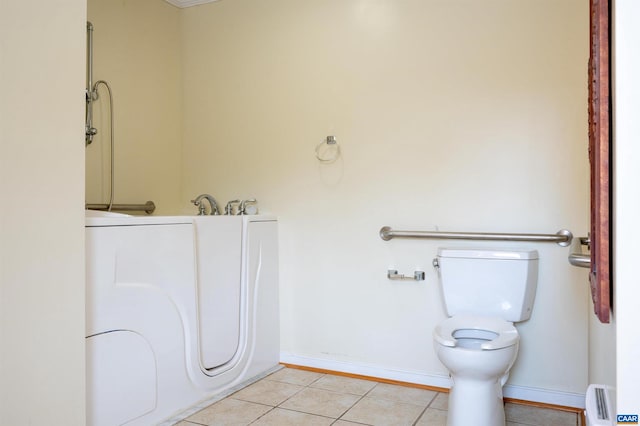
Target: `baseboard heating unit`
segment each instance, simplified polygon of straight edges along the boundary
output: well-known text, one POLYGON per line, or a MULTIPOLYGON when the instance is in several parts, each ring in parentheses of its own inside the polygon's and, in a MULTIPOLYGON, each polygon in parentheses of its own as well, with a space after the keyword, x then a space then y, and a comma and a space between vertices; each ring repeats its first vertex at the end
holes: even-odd
POLYGON ((606 385, 592 384, 587 387, 585 407, 586 422, 587 426, 611 426, 616 424, 615 403, 615 389, 606 385))

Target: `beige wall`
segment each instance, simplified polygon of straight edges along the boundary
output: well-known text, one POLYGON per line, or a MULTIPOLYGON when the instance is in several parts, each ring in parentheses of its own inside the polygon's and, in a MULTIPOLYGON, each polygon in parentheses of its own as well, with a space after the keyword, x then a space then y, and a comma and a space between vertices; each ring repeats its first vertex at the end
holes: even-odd
MULTIPOLYGON (((182 20, 184 72, 183 198, 206 190, 222 200, 257 196, 262 209, 280 217, 280 236, 283 352, 299 356, 441 377, 446 373, 433 353, 431 331, 444 315, 435 273, 430 265, 438 247, 452 242, 381 241, 377 234, 383 224, 406 229, 439 229, 456 231, 553 232, 565 227, 582 236, 588 229, 588 182, 585 66, 588 54, 588 12, 586 3, 578 0, 455 2, 428 1, 286 0, 232 0, 185 9, 182 20), (333 165, 320 165, 314 156, 314 147, 328 135, 336 135, 344 155, 333 165), (419 267, 427 272, 426 283, 396 283, 386 280, 386 269, 393 266, 406 274, 419 267)), ((566 247, 524 244, 540 250, 540 281, 532 320, 518 326, 522 336, 520 356, 510 381, 511 385, 579 393, 586 389, 588 366, 588 273, 568 266, 566 247)))
MULTIPOLYGON (((88 0, 87 18, 94 24, 94 81, 106 80, 112 88, 114 100, 115 136, 115 203, 143 203, 150 199, 156 203, 158 214, 165 214, 175 209, 180 197, 181 137, 182 111, 180 34, 179 29, 179 10, 164 1, 156 0, 88 0)), ((95 126, 99 132, 94 142, 86 149, 86 202, 105 203, 109 200, 110 168, 108 94, 102 85, 99 89, 101 97, 96 103, 95 126)))
MULTIPOLYGON (((495 2, 478 6, 470 1, 455 7, 439 2, 312 2, 235 0, 184 10, 184 64, 198 65, 185 78, 186 122, 197 127, 180 132, 179 96, 146 88, 145 107, 159 103, 158 96, 171 98, 159 116, 176 118, 167 129, 163 120, 121 150, 129 161, 145 159, 133 178, 122 171, 122 203, 156 197, 163 210, 181 210, 188 195, 206 190, 224 200, 238 196, 259 196, 263 209, 280 215, 283 301, 283 350, 298 354, 430 372, 443 373, 431 351, 430 329, 443 316, 433 272, 427 267, 438 243, 398 241, 383 243, 375 235, 380 225, 469 230, 520 230, 548 232, 564 226, 579 234, 586 232, 586 165, 584 159, 584 75, 586 6, 577 1, 553 2, 495 2), (344 156, 333 166, 319 166, 312 150, 327 134, 337 134, 344 156), (419 265, 428 271, 426 284, 388 284, 383 273, 391 264, 408 271, 419 265), (180 166, 166 158, 181 158, 176 138, 183 138, 187 155, 180 166), (182 199, 176 186, 183 168, 182 199)), ((0 424, 84 424, 84 297, 82 225, 82 109, 85 2, 70 0, 55 3, 39 0, 28 4, 3 2, 0 7, 0 90, 1 184, 4 203, 0 213, 0 424)), ((512 381, 518 384, 581 392, 585 381, 586 333, 585 273, 565 267, 565 248, 539 247, 543 256, 539 294, 533 319, 522 325, 523 350, 512 381)), ((130 115, 146 115, 118 88, 116 99, 130 115)), ((179 73, 170 59, 149 62, 179 73)), ((159 41, 156 32, 144 44, 150 48, 159 41)), ((631 388, 634 374, 628 374, 623 385, 631 388)), ((619 266, 620 278, 634 276, 619 266)), ((147 78, 128 84, 145 86, 147 78)))
MULTIPOLYGON (((188 200, 202 192, 212 193, 223 205, 229 199, 257 197, 262 210, 280 217, 282 352, 316 361, 408 373, 410 377, 444 378, 445 372, 432 351, 431 329, 445 316, 436 277, 430 265, 438 247, 452 242, 381 241, 377 234, 382 225, 408 229, 550 233, 565 227, 582 236, 588 229, 588 173, 585 120, 588 7, 580 0, 511 2, 506 0, 447 2, 418 0, 365 2, 354 0, 226 0, 178 11, 159 0, 111 2, 89 0, 89 16, 96 26, 96 78, 106 78, 114 86, 119 152, 130 150, 123 160, 117 159, 121 203, 155 198, 163 213, 193 213, 188 200), (332 165, 318 164, 313 149, 328 135, 336 135, 343 151, 340 159, 332 165), (427 282, 397 284, 385 279, 389 266, 408 273, 418 268, 427 272, 427 282), (153 81, 155 101, 128 93, 153 81), (140 121, 138 113, 163 107, 163 112, 140 121), (143 132, 149 126, 157 130, 158 147, 143 132), (181 87, 174 86, 174 75, 182 76, 181 87), (144 19, 145 31, 135 28, 144 19)), ((515 386, 581 394, 586 388, 589 368, 588 319, 590 311, 586 271, 568 266, 566 247, 527 244, 541 253, 539 286, 533 318, 520 326, 523 344, 510 383, 515 386)))
POLYGON ((82 144, 85 4, 83 0, 56 1, 37 0, 26 2, 0 2, 0 193, 2 197, 0 212, 0 425, 52 424, 84 425, 84 225, 83 202, 84 180, 84 148, 82 144))

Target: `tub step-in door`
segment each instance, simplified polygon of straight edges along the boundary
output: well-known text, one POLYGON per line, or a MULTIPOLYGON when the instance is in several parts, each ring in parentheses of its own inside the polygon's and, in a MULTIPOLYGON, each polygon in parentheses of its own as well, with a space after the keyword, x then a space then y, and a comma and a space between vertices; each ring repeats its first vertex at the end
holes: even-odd
POLYGON ((222 366, 232 360, 238 349, 240 339, 241 263, 242 216, 204 216, 195 219, 198 278, 198 308, 200 360, 203 368, 209 370, 222 366))

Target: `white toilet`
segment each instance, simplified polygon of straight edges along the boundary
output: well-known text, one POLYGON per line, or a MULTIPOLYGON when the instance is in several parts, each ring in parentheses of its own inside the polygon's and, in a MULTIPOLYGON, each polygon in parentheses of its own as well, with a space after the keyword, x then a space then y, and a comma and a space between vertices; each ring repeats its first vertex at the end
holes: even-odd
POLYGON ((535 297, 538 272, 538 251, 449 249, 441 248, 438 252, 436 267, 439 273, 448 318, 437 325, 433 332, 435 350, 439 359, 449 371, 452 380, 449 398, 447 426, 505 426, 505 420, 502 390, 518 352, 519 335, 513 323, 529 320, 535 297))

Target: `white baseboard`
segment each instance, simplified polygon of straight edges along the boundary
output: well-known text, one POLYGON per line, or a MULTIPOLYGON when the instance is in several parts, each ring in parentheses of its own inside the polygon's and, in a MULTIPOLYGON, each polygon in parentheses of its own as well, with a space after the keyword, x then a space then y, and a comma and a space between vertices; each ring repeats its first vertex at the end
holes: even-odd
POLYGON ((450 388, 450 382, 448 377, 439 375, 431 375, 415 372, 382 368, 376 365, 358 364, 348 362, 331 360, 294 355, 294 354, 281 352, 280 359, 282 363, 322 369, 326 370, 359 375, 423 385, 445 388, 450 388))
POLYGON ((585 409, 585 393, 577 393, 530 387, 523 386, 505 385, 503 389, 503 393, 504 397, 522 400, 526 401, 543 403, 576 408, 585 409))
MULTIPOLYGON (((450 382, 448 376, 427 374, 419 372, 391 369, 369 364, 357 364, 348 362, 301 356, 281 351, 280 360, 283 363, 326 370, 359 375, 423 385, 444 388, 450 388, 450 382)), ((576 393, 521 386, 505 385, 502 391, 505 397, 521 400, 583 409, 585 405, 585 394, 576 393)))

